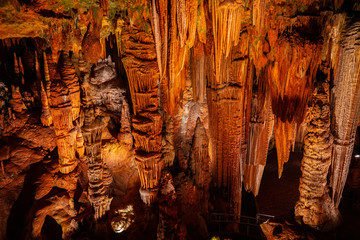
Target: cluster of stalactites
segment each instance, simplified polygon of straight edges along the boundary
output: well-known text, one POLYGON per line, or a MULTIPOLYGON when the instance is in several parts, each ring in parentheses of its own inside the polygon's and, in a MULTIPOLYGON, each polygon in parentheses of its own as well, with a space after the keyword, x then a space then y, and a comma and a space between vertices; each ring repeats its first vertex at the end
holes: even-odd
MULTIPOLYGON (((196 45, 201 45, 206 43, 206 25, 204 1, 191 0, 189 1, 181 0, 177 1, 173 0, 152 0, 155 45, 158 65, 159 69, 162 97, 161 102, 167 112, 173 116, 176 112, 178 104, 180 100, 181 93, 185 88, 186 69, 188 64, 188 58, 190 53, 189 49, 191 49, 196 45)), ((204 97, 204 90, 201 94, 202 101, 204 97)), ((204 78, 199 78, 200 81, 204 82, 204 78)))
POLYGON ((295 30, 286 29, 277 41, 276 46, 275 61, 268 66, 268 83, 271 96, 271 104, 275 119, 275 134, 278 162, 278 176, 281 177, 284 163, 288 161, 291 149, 294 145, 297 131, 297 127, 301 124, 305 116, 308 100, 311 93, 313 79, 315 75, 319 62, 319 58, 321 43, 320 39, 314 41, 307 38, 306 33, 300 33, 295 30))
POLYGON ((243 9, 244 7, 242 1, 233 0, 227 1, 214 0, 209 2, 209 5, 212 15, 214 42, 215 54, 214 52, 215 70, 216 80, 219 81, 220 77, 220 72, 224 66, 221 56, 229 57, 232 47, 238 45, 240 36, 241 27, 242 19, 244 14, 243 9))

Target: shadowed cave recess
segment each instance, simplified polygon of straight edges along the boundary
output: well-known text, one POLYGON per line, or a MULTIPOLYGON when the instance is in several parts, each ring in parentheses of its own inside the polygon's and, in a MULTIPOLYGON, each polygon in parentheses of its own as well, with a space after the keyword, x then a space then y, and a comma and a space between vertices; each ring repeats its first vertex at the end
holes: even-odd
POLYGON ((145 239, 171 240, 204 239, 358 239, 360 235, 360 94, 360 2, 356 0, 57 0, 0 0, 0 240, 43 239, 145 239))

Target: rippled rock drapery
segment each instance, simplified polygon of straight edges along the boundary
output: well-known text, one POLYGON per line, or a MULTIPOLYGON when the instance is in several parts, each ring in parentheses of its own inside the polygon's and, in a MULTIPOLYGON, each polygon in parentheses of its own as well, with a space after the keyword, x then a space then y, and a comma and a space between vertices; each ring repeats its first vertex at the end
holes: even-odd
POLYGON ((242 184, 243 162, 246 156, 246 147, 248 116, 249 110, 247 101, 251 101, 251 96, 248 67, 249 62, 248 55, 248 35, 245 31, 240 37, 242 41, 237 46, 232 47, 228 57, 221 52, 220 56, 223 68, 214 76, 213 72, 217 61, 213 56, 211 64, 212 68, 207 69, 208 84, 207 93, 207 99, 209 111, 209 120, 210 136, 212 147, 212 154, 214 161, 212 171, 214 182, 217 188, 225 190, 229 193, 229 207, 236 215, 240 215, 241 207, 241 190, 242 184))
MULTIPOLYGON (((253 92, 250 122, 249 145, 247 156, 244 166, 244 186, 247 191, 252 191, 255 197, 257 196, 259 191, 261 181, 267 158, 269 142, 273 132, 274 124, 274 118, 271 107, 270 96, 265 90, 265 83, 258 83, 258 92, 253 92)), ((258 81, 265 81, 265 79, 261 79, 258 81)))
POLYGON ((355 136, 358 123, 360 108, 360 58, 359 54, 360 32, 360 22, 358 18, 353 18, 346 28, 341 45, 336 75, 334 81, 332 105, 334 103, 334 116, 332 119, 332 124, 334 139, 334 151, 332 156, 331 175, 332 198, 336 206, 340 204, 341 197, 348 173, 353 149, 355 136))

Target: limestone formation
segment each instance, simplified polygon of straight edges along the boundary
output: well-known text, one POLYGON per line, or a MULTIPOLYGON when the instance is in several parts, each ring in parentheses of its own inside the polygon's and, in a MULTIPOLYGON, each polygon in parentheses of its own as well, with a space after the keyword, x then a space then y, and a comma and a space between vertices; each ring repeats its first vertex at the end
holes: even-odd
POLYGON ((53 119, 54 127, 55 132, 57 136, 57 142, 59 158, 59 168, 60 172, 66 174, 72 172, 76 168, 77 164, 77 160, 75 155, 76 149, 76 137, 77 133, 74 125, 73 124, 73 116, 72 107, 69 96, 69 91, 65 84, 59 79, 53 79, 50 90, 50 107, 51 115, 53 119))
MULTIPOLYGON (((156 60, 156 48, 152 35, 146 32, 133 27, 126 22, 122 34, 122 40, 124 44, 124 57, 122 61, 128 76, 133 107, 134 115, 132 122, 133 129, 132 133, 134 138, 135 154, 135 161, 137 165, 141 182, 140 194, 144 203, 151 204, 156 200, 158 191, 158 186, 163 166, 163 161, 161 157, 161 140, 162 118, 158 111, 159 102, 158 93, 159 69, 156 60), (140 41, 134 41, 133 34, 140 41)), ((140 6, 144 4, 140 2, 140 6)))
MULTIPOLYGON (((261 181, 266 162, 268 150, 268 145, 273 132, 274 122, 274 118, 272 112, 269 93, 268 95, 265 90, 265 82, 260 82, 258 85, 258 91, 253 93, 252 102, 250 122, 249 145, 247 156, 244 167, 244 186, 247 191, 252 191, 255 196, 257 196, 259 191, 261 181)), ((266 81, 262 77, 259 81, 266 81)))
POLYGON ((58 64, 58 70, 55 66, 51 66, 51 72, 50 76, 52 77, 50 89, 50 110, 53 121, 55 132, 57 136, 57 141, 59 157, 59 168, 60 172, 66 174, 72 172, 76 167, 78 163, 77 161, 76 154, 78 148, 80 152, 80 157, 82 156, 81 143, 79 134, 81 134, 78 124, 78 119, 80 115, 80 90, 78 78, 76 76, 74 67, 70 61, 68 53, 64 52, 61 52, 58 64))
MULTIPOLYGON (((298 27, 287 27, 276 42, 275 61, 269 64, 268 71, 268 83, 270 87, 271 100, 271 104, 275 119, 275 134, 278 163, 278 176, 281 177, 284 163, 288 161, 291 148, 294 146, 297 127, 304 120, 308 100, 311 94, 312 85, 319 62, 319 58, 321 43, 317 27, 311 28, 306 26, 310 20, 305 21, 300 18, 297 23, 298 27), (287 86, 286 88, 279 86, 287 86), (296 29, 303 29, 301 31, 296 29)), ((310 23, 316 24, 316 19, 310 23)))
POLYGON ((353 149, 357 125, 357 119, 359 119, 360 101, 360 62, 359 51, 360 21, 357 19, 352 19, 345 31, 341 45, 338 61, 337 70, 334 81, 334 86, 332 90, 333 95, 332 104, 334 104, 334 116, 332 119, 333 132, 334 138, 334 151, 332 156, 331 175, 332 198, 336 206, 338 206, 340 202, 342 193, 347 177, 353 149))
MULTIPOLYGON (((101 137, 103 129, 106 123, 105 117, 102 116, 95 113, 94 107, 89 107, 84 109, 85 113, 85 117, 84 124, 82 128, 84 140, 85 152, 87 157, 88 165, 88 170, 89 186, 88 190, 89 194, 89 199, 95 211, 94 219, 99 219, 103 217, 106 212, 110 210, 110 206, 112 199, 108 194, 107 188, 104 185, 108 186, 112 183, 107 180, 105 185, 103 172, 104 172, 102 159, 101 154, 101 137)), ((104 178, 108 179, 109 177, 104 178)))
POLYGON ((339 214, 330 197, 329 192, 327 178, 328 173, 331 162, 331 158, 333 142, 333 137, 330 131, 330 95, 328 82, 319 82, 315 88, 310 109, 310 120, 304 140, 304 156, 302 162, 302 175, 299 188, 300 194, 300 198, 295 207, 295 215, 301 217, 304 223, 315 228, 323 228, 326 223, 328 228, 333 228, 339 220, 339 214))
POLYGON ((210 164, 209 149, 209 141, 202 123, 198 117, 196 124, 194 136, 192 145, 190 161, 190 169, 195 183, 199 188, 203 188, 207 189, 209 187, 211 179, 210 176, 210 169, 209 162, 210 164))
POLYGON ((347 235, 356 223, 349 216, 355 214, 351 209, 358 209, 355 191, 357 171, 355 162, 360 148, 355 140, 360 124, 360 26, 359 17, 360 5, 357 0, 338 0, 330 1, 308 0, 295 1, 283 0, 75 0, 0 0, 0 213, 0 239, 58 239, 56 230, 62 230, 63 238, 115 238, 142 239, 210 239, 218 226, 228 234, 243 234, 242 215, 255 214, 247 204, 256 196, 257 224, 265 217, 261 213, 278 215, 295 210, 294 220, 303 226, 292 227, 288 224, 265 223, 263 230, 268 239, 312 238, 300 231, 313 232, 323 238, 330 236, 322 232, 336 227, 342 211, 346 224, 333 232, 339 238, 352 239, 357 237, 347 235), (356 173, 350 179, 350 189, 345 185, 349 170, 356 173), (283 174, 286 179, 270 180, 277 171, 278 178, 283 174), (276 189, 285 196, 275 194, 276 189))
POLYGON ((214 182, 216 187, 222 189, 228 189, 229 207, 236 215, 240 215, 241 207, 241 193, 243 166, 243 162, 246 156, 246 147, 247 125, 249 114, 248 101, 250 101, 249 80, 247 46, 248 36, 246 33, 241 36, 241 43, 231 49, 228 57, 221 51, 220 55, 222 67, 218 73, 214 76, 212 72, 218 61, 213 56, 212 61, 207 74, 208 78, 207 99, 209 111, 209 119, 210 137, 212 144, 212 154, 214 161, 212 168, 214 182))

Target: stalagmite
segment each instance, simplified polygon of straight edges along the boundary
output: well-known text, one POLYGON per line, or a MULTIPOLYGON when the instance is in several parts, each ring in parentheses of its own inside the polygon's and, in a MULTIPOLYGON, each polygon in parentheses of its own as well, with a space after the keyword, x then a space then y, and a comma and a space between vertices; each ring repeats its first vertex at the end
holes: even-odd
POLYGON ((44 126, 49 126, 51 125, 53 121, 50 111, 49 106, 48 97, 45 91, 42 80, 40 83, 41 87, 41 95, 42 109, 41 118, 40 116, 41 121, 44 126))
POLYGON ((210 172, 209 165, 210 161, 209 152, 209 141, 202 123, 198 117, 196 124, 194 136, 192 146, 190 160, 190 169, 192 173, 195 184, 200 188, 208 188, 210 183, 210 172))
POLYGON ((27 109, 22 99, 22 97, 18 86, 11 85, 12 93, 12 99, 10 101, 11 108, 14 112, 19 113, 23 112, 22 111, 27 109))
POLYGON ((76 137, 77 133, 73 124, 73 120, 72 107, 69 95, 69 91, 65 84, 60 80, 58 75, 57 79, 53 79, 50 89, 50 109, 56 135, 57 135, 57 142, 59 158, 59 169, 61 173, 66 174, 72 172, 76 167, 78 163, 75 155, 76 149, 76 137))
MULTIPOLYGON (((95 113, 95 107, 89 106, 84 109, 85 115, 84 125, 82 128, 83 133, 85 150, 87 158, 88 163, 89 193, 89 200, 94 208, 95 212, 95 219, 97 220, 103 217, 106 212, 110 210, 110 206, 112 198, 108 196, 106 189, 104 185, 103 177, 103 163, 101 155, 101 135, 106 123, 106 118, 100 115, 95 113)), ((109 186, 109 182, 105 185, 109 186)))
POLYGON ((321 41, 317 32, 306 32, 306 25, 291 29, 288 27, 279 38, 276 43, 275 61, 268 66, 268 83, 270 87, 272 109, 275 116, 275 135, 278 160, 278 176, 281 177, 284 163, 288 162, 291 147, 295 144, 295 138, 297 130, 297 126, 302 123, 305 115, 308 99, 311 92, 313 79, 315 75, 319 60, 321 41), (305 29, 304 31, 298 30, 302 28, 305 29), (315 36, 310 38, 307 36, 315 36))
POLYGON ((332 90, 332 104, 334 104, 334 116, 332 121, 334 140, 334 148, 332 157, 331 176, 332 198, 336 207, 339 205, 347 177, 353 149, 356 130, 359 117, 360 103, 360 57, 359 53, 360 49, 360 21, 356 19, 352 19, 348 27, 346 27, 341 46, 337 69, 332 90))
POLYGON ((310 121, 307 128, 307 133, 304 140, 304 156, 302 162, 302 175, 299 187, 300 197, 295 207, 295 215, 301 218, 304 223, 315 228, 323 228, 326 223, 328 228, 336 226, 339 219, 339 213, 331 199, 329 193, 327 178, 328 173, 331 162, 331 158, 333 139, 330 129, 330 116, 329 85, 328 81, 322 82, 318 81, 317 85, 313 94, 312 103, 310 109, 310 121))

